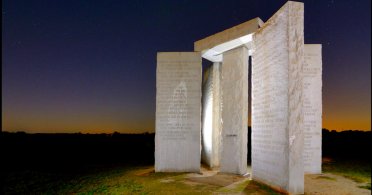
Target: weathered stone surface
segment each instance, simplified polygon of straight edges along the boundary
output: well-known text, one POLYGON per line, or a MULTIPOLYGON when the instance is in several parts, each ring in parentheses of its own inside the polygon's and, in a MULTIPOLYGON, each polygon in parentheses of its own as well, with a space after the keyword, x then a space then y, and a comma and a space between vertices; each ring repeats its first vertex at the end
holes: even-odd
POLYGON ((211 167, 212 167, 212 163, 213 139, 212 137, 213 133, 213 89, 213 66, 211 66, 204 72, 204 76, 202 90, 202 139, 201 144, 202 142, 201 158, 202 162, 211 167))
POLYGON ((222 150, 220 171, 227 173, 243 174, 247 173, 247 138, 248 124, 247 126, 248 118, 248 51, 246 47, 239 47, 224 53, 221 73, 222 75, 221 81, 222 103, 222 150))
POLYGON ((263 23, 261 19, 257 17, 248 21, 233 27, 217 33, 200 40, 194 42, 194 51, 200 51, 200 52, 214 47, 218 45, 249 34, 255 32, 258 28, 262 26, 263 23))
POLYGON ((253 36, 254 46, 252 70, 252 175, 254 180, 258 180, 273 186, 287 191, 294 194, 300 194, 304 192, 303 148, 304 141, 303 134, 303 115, 302 78, 303 56, 304 38, 303 40, 304 14, 304 10, 303 3, 289 1, 262 26, 253 36))
POLYGON ((201 56, 199 52, 159 52, 157 56, 156 99, 156 118, 155 141, 155 171, 160 172, 200 172, 201 113, 201 67, 201 56))
POLYGON ((213 76, 214 74, 213 81, 214 85, 213 92, 214 101, 213 102, 213 156, 212 165, 216 167, 220 166, 221 153, 222 141, 222 136, 221 115, 221 67, 221 63, 214 63, 213 68, 213 76))
POLYGON ((304 169, 305 173, 317 174, 321 173, 322 142, 322 57, 321 52, 322 46, 319 44, 305 44, 304 49, 304 55, 305 61, 303 69, 303 78, 304 112, 304 169))
POLYGON ((214 63, 213 66, 209 67, 206 71, 204 75, 203 88, 203 103, 202 126, 202 162, 211 167, 215 167, 219 166, 220 162, 221 133, 220 116, 220 63, 214 63))

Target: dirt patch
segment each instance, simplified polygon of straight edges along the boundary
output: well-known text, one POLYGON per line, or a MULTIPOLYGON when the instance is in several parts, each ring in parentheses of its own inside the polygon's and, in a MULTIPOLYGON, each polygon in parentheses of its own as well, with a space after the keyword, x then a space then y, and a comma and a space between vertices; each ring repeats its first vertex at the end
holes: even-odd
POLYGON ((162 183, 170 183, 176 181, 172 179, 163 179, 159 181, 162 183))
POLYGON ((276 191, 268 186, 265 185, 255 181, 251 181, 245 188, 241 194, 258 195, 277 195, 284 194, 277 191, 276 191))
MULTIPOLYGON (((371 194, 370 190, 361 188, 362 183, 358 183, 348 178, 342 176, 329 173, 323 174, 309 174, 305 175, 305 194, 310 195, 316 194, 319 195, 364 195, 371 194)), ((236 184, 247 178, 238 175, 217 173, 217 174, 205 176, 206 175, 191 175, 188 177, 186 177, 184 183, 196 185, 197 184, 212 185, 221 187, 217 194, 221 192, 222 194, 224 191, 220 189, 228 190, 227 186, 236 184)), ((282 194, 282 193, 273 189, 266 185, 254 181, 250 181, 249 183, 245 184, 244 190, 235 193, 229 192, 231 194, 274 194, 282 194)))
POLYGON ((155 172, 154 169, 154 167, 153 166, 143 169, 137 170, 134 174, 134 175, 139 176, 146 176, 150 175, 150 174, 155 172))
POLYGON ((330 195, 361 195, 366 194, 370 195, 371 191, 366 189, 360 188, 361 184, 354 181, 338 175, 327 173, 323 174, 305 175, 305 194, 330 195))
MULTIPOLYGON (((250 180, 246 180, 249 178, 238 175, 221 173, 220 173, 215 169, 210 169, 202 167, 200 173, 157 173, 154 176, 154 167, 151 166, 145 167, 131 171, 131 174, 140 178, 145 179, 148 177, 157 178, 160 186, 167 185, 169 189, 173 189, 178 192, 179 189, 181 191, 186 190, 196 192, 213 192, 213 194, 272 194, 281 194, 281 193, 268 186, 258 182, 250 180)), ((366 182, 360 183, 344 176, 332 173, 325 173, 323 174, 309 174, 305 175, 305 194, 310 195, 314 194, 321 195, 356 195, 371 194, 371 192, 368 188, 366 182)), ((149 188, 149 192, 155 189, 149 188)))
POLYGON ((316 179, 324 179, 336 181, 336 179, 335 178, 323 175, 319 175, 321 176, 316 177, 316 179))
POLYGON ((205 177, 190 177, 186 179, 193 182, 207 184, 224 187, 236 182, 240 181, 244 179, 244 177, 238 175, 228 174, 219 173, 214 175, 205 177))

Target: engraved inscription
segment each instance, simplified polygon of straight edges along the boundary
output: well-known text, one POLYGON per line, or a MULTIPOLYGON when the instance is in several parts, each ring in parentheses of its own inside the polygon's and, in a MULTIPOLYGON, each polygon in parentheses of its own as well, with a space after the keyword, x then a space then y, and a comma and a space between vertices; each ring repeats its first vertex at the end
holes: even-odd
MULTIPOLYGON (((157 126, 158 124, 157 134, 161 135, 160 139, 165 140, 186 140, 188 136, 189 138, 191 133, 190 131, 195 123, 189 122, 196 118, 191 115, 189 117, 189 113, 195 113, 200 109, 198 104, 192 104, 187 101, 190 99, 200 98, 200 87, 197 85, 190 85, 190 83, 195 82, 195 77, 199 76, 198 67, 196 66, 190 66, 189 62, 185 61, 180 61, 176 63, 171 61, 160 61, 158 67, 158 75, 162 76, 157 78, 157 126)), ((191 61, 190 64, 195 63, 191 61)))
POLYGON ((253 36, 252 75, 252 178, 286 190, 292 194, 302 194, 304 189, 303 172, 303 122, 302 105, 303 101, 302 92, 302 77, 301 73, 303 65, 303 4, 289 1, 257 31, 253 36))
POLYGON ((288 103, 287 98, 288 94, 288 81, 286 78, 288 74, 288 56, 286 42, 287 36, 286 31, 285 14, 281 14, 276 19, 276 25, 266 27, 260 32, 255 35, 254 40, 254 51, 252 61, 252 172, 254 178, 268 182, 270 184, 275 184, 281 186, 285 186, 285 180, 283 180, 283 176, 287 175, 285 167, 288 161, 285 158, 286 142, 286 131, 288 112, 288 103))
POLYGON ((199 171, 200 167, 200 138, 201 122, 201 57, 199 52, 165 52, 158 53, 157 66, 156 89, 156 107, 155 152, 155 171, 199 171))
POLYGON ((306 45, 305 43, 305 54, 304 52, 305 63, 303 69, 303 75, 304 87, 303 85, 304 102, 303 107, 304 111, 303 115, 304 119, 304 151, 303 155, 304 159, 304 168, 305 172, 312 173, 321 173, 321 137, 322 121, 321 117, 322 113, 322 102, 321 93, 322 83, 321 78, 322 73, 321 50, 321 45, 312 44, 306 45))

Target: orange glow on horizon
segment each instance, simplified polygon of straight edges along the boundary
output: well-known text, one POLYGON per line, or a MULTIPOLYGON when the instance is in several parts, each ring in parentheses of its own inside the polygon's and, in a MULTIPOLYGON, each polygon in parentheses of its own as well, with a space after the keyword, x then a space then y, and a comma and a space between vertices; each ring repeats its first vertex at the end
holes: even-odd
MULTIPOLYGON (((2 130, 11 132, 22 131, 29 133, 90 133, 94 134, 105 133, 112 133, 116 132, 123 133, 143 133, 147 132, 151 133, 154 132, 155 127, 154 126, 155 122, 150 120, 146 122, 140 123, 115 123, 109 124, 102 121, 97 121, 89 123, 89 124, 81 122, 82 123, 71 123, 64 121, 43 123, 42 121, 29 121, 23 120, 21 124, 20 121, 12 120, 3 116, 2 130)), ((342 131, 347 130, 354 130, 371 131, 371 126, 370 119, 367 117, 360 117, 332 116, 328 117, 323 115, 323 128, 330 130, 342 131)))

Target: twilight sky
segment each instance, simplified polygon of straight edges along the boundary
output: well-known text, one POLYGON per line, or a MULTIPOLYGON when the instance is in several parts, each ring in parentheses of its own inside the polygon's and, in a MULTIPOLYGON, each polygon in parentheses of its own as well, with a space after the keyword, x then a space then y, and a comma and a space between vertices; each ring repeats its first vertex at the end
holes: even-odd
MULTIPOLYGON (((156 51, 193 51, 193 42, 256 17, 260 17, 265 22, 287 1, 282 0, 202 1, 174 1, 68 0, 61 1, 55 0, 42 1, 36 0, 4 0, 2 10, 2 130, 11 131, 42 132, 105 132, 110 133, 114 131, 134 133, 153 132, 155 123, 155 103, 156 51)), ((323 127, 340 131, 350 129, 371 130, 371 4, 370 0, 314 0, 305 2, 305 43, 323 43, 323 127)))

